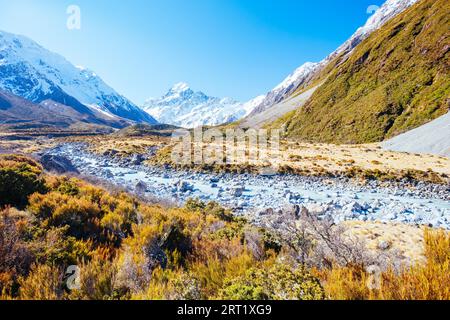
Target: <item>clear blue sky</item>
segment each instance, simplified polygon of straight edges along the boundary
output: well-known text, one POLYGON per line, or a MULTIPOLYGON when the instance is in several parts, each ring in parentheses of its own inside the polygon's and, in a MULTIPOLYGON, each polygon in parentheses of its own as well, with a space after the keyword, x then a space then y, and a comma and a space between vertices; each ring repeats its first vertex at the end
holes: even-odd
POLYGON ((0 30, 26 35, 47 48, 64 56, 75 65, 82 65, 95 71, 110 85, 139 105, 147 98, 160 96, 176 82, 188 82, 193 88, 215 96, 228 96, 244 101, 270 90, 296 68, 307 61, 319 61, 335 49, 368 19, 367 8, 371 5, 382 5, 382 0, 156 0, 0 0, 0 30), (69 31, 66 27, 66 8, 73 3, 81 8, 81 30, 69 31))

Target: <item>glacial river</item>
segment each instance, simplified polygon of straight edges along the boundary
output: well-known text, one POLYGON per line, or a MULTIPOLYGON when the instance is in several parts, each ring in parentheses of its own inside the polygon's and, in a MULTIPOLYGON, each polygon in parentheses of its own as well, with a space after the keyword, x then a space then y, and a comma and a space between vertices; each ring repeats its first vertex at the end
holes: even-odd
POLYGON ((450 229, 450 195, 448 186, 424 185, 413 190, 398 186, 380 187, 375 182, 364 186, 355 184, 342 179, 327 179, 289 175, 264 176, 245 174, 222 174, 218 175, 179 171, 141 165, 124 164, 109 157, 95 155, 86 151, 82 145, 74 144, 66 144, 47 151, 47 154, 68 158, 82 175, 96 177, 132 192, 138 192, 152 198, 181 205, 190 198, 198 198, 204 201, 216 201, 240 214, 254 214, 267 208, 280 209, 289 205, 300 205, 319 215, 331 215, 337 222, 347 220, 372 220, 401 222, 430 225, 450 229))

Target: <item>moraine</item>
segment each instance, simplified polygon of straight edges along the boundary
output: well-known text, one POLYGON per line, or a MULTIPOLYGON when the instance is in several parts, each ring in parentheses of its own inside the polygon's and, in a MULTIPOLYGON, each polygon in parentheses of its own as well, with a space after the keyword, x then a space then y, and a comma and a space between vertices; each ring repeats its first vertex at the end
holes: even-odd
POLYGON ((268 208, 279 209, 294 205, 303 206, 312 212, 322 216, 330 216, 337 222, 350 220, 402 222, 450 229, 450 186, 419 184, 414 190, 399 186, 381 187, 375 182, 371 182, 364 186, 351 183, 346 180, 288 175, 279 175, 270 177, 248 174, 210 174, 172 170, 135 164, 121 162, 106 156, 99 156, 89 153, 81 144, 65 144, 47 151, 46 154, 68 158, 82 175, 96 177, 132 192, 142 193, 149 197, 182 205, 190 198, 198 198, 204 201, 216 201, 226 207, 255 220, 268 208))

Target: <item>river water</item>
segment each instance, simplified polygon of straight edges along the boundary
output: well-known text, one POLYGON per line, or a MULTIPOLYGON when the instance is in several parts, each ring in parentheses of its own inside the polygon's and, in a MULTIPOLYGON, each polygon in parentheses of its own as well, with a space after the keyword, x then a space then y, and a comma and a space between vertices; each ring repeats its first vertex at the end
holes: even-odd
POLYGON ((404 222, 414 224, 421 224, 450 229, 450 198, 449 187, 423 184, 413 190, 402 186, 381 187, 375 182, 364 185, 358 185, 343 179, 330 179, 289 175, 264 176, 245 174, 209 174, 171 170, 121 162, 106 156, 100 156, 87 152, 82 144, 63 144, 45 153, 68 158, 82 175, 96 177, 132 192, 137 192, 162 201, 168 201, 181 205, 190 198, 198 198, 204 201, 215 201, 239 214, 254 215, 267 208, 280 209, 287 206, 300 205, 319 215, 331 215, 337 222, 349 220, 404 222))

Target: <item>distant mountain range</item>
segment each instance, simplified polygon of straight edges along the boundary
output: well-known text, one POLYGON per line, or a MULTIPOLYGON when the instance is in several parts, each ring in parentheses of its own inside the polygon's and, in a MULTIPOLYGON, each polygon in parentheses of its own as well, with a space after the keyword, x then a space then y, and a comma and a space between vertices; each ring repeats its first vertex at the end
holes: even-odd
POLYGON ((160 98, 147 100, 142 108, 159 122, 178 126, 186 128, 191 128, 203 125, 207 125, 211 126, 229 123, 236 121, 248 115, 261 100, 262 96, 246 103, 241 103, 229 98, 221 98, 211 97, 200 91, 194 91, 185 83, 178 83, 171 88, 165 95, 160 98))
POLYGON ((37 104, 6 91, 0 89, 0 125, 6 126, 11 129, 35 129, 49 127, 55 127, 63 129, 76 128, 78 130, 84 126, 85 128, 98 129, 105 127, 121 128, 130 125, 130 122, 123 119, 117 118, 113 119, 100 112, 88 110, 78 110, 72 107, 58 103, 52 100, 45 100, 37 104))
POLYGON ((103 80, 93 72, 81 67, 76 67, 61 56, 51 52, 26 37, 0 31, 0 88, 15 95, 37 104, 50 100, 61 105, 68 106, 80 114, 86 115, 87 121, 104 123, 105 119, 113 124, 126 123, 121 120, 129 120, 129 124, 136 122, 155 124, 156 120, 130 101, 105 84, 103 80))

